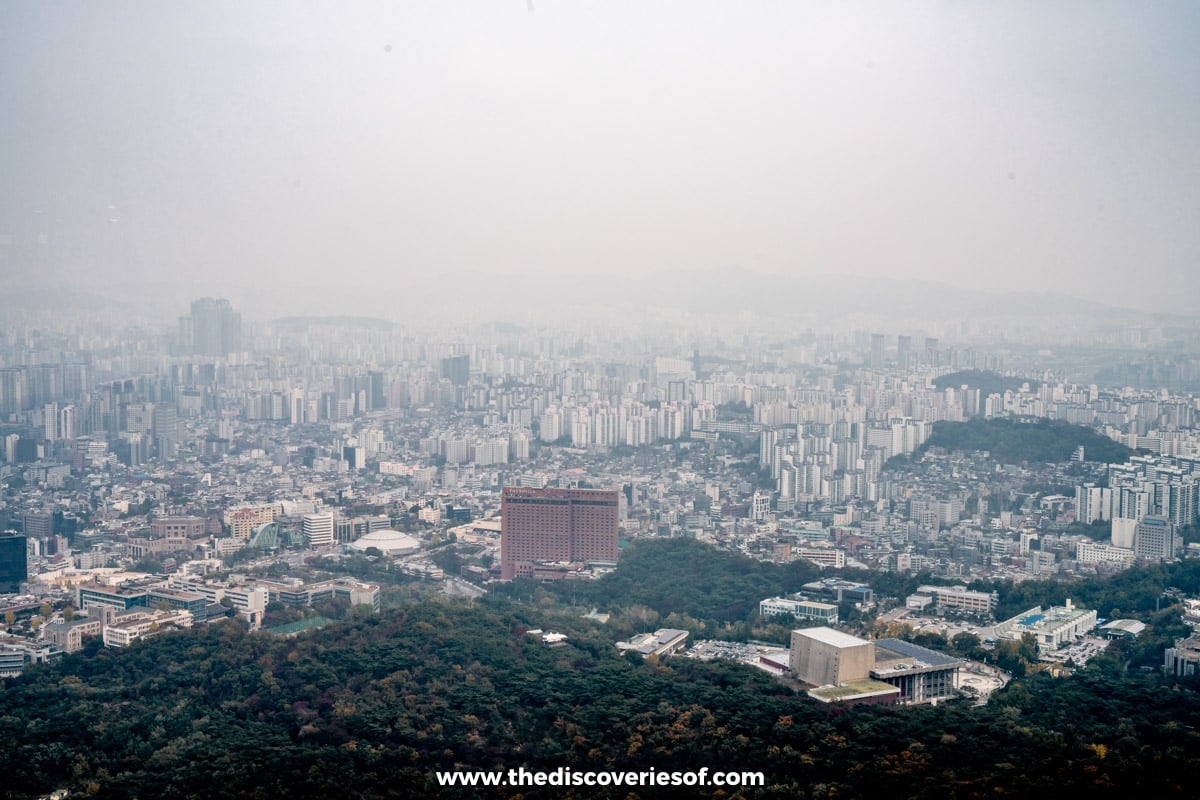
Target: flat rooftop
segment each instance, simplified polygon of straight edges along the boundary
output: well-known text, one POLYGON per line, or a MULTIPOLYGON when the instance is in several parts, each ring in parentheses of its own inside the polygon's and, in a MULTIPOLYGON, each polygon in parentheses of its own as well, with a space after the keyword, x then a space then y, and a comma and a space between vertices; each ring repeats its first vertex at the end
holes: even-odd
POLYGON ((841 685, 817 688, 809 691, 808 695, 825 702, 832 702, 878 696, 896 696, 900 695, 900 689, 885 682, 867 678, 847 682, 841 685))
POLYGON ((923 666, 940 667, 948 667, 963 664, 962 660, 948 654, 936 651, 902 640, 891 638, 883 638, 875 641, 877 656, 880 649, 889 651, 903 657, 911 659, 916 663, 923 666))
POLYGON ((868 644, 867 641, 828 627, 821 626, 812 628, 794 630, 794 634, 799 634, 823 643, 842 648, 858 646, 868 644))

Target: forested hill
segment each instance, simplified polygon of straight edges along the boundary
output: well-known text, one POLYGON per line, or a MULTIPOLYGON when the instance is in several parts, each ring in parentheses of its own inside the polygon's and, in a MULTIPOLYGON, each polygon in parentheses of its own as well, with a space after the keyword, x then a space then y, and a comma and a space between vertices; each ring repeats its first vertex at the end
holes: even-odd
MULTIPOLYGON (((1055 680, 1043 675, 1015 682, 984 707, 829 707, 792 692, 750 667, 677 658, 655 663, 618 655, 605 628, 544 608, 480 600, 473 605, 433 602, 351 619, 290 640, 245 631, 232 621, 152 638, 125 650, 92 650, 5 682, 0 697, 0 796, 25 799, 67 787, 73 796, 108 798, 255 798, 524 797, 533 800, 564 797, 561 786, 465 790, 438 786, 437 769, 642 770, 762 770, 768 786, 729 793, 725 797, 959 798, 1010 797, 1070 798, 1185 797, 1200 784, 1200 692, 1149 673, 1122 674, 1116 662, 1095 663, 1075 677, 1055 680), (535 626, 568 634, 566 646, 551 648, 525 632, 535 626)), ((663 792, 621 790, 576 792, 574 797, 660 797, 663 792)), ((673 797, 715 797, 709 787, 673 797)))
POLYGON ((935 446, 951 451, 986 451, 999 463, 1040 462, 1064 462, 1069 460, 1079 446, 1084 446, 1086 461, 1110 463, 1123 461, 1134 454, 1133 450, 1086 427, 1042 418, 978 418, 963 422, 935 422, 932 435, 918 451, 918 455, 935 446))
MULTIPOLYGON (((717 549, 707 544, 684 538, 635 540, 623 553, 618 569, 595 582, 548 587, 561 597, 606 610, 639 605, 652 609, 663 617, 673 614, 685 614, 701 620, 735 621, 757 617, 759 601, 764 598, 799 591, 803 584, 820 578, 820 569, 810 562, 801 560, 780 564, 765 562, 717 549)), ((673 627, 685 627, 674 623, 667 623, 673 627)))
POLYGON ((973 389, 978 389, 983 397, 993 394, 1002 394, 1007 391, 1015 391, 1027 382, 1034 391, 1040 386, 1040 382, 1021 378, 1003 376, 996 372, 979 370, 965 370, 939 376, 933 379, 933 385, 939 389, 953 388, 957 389, 965 385, 973 389))

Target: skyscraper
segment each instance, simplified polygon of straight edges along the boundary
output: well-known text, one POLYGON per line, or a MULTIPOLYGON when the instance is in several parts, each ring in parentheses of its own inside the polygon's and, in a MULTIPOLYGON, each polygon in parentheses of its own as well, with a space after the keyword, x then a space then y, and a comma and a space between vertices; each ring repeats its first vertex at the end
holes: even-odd
POLYGON ((181 346, 188 349, 191 354, 220 357, 242 350, 241 325, 241 314, 233 310, 227 299, 202 298, 192 302, 190 318, 181 318, 180 323, 181 346))
POLYGON ((912 336, 902 335, 897 337, 897 360, 898 366, 902 369, 907 368, 912 347, 912 336))
POLYGON ((20 591, 22 582, 28 580, 27 563, 27 536, 8 534, 0 534, 0 593, 16 593, 20 591))
POLYGON ((609 490, 504 487, 502 495, 501 578, 505 580, 532 574, 533 567, 538 563, 563 562, 616 561, 618 554, 619 491, 609 490))
POLYGON ((179 427, 177 414, 174 407, 166 404, 158 404, 153 407, 151 419, 158 458, 171 459, 177 457, 179 445, 179 427))
POLYGON ((441 375, 456 385, 463 386, 468 385, 470 373, 470 356, 465 354, 447 357, 441 360, 441 375))
POLYGON ((869 367, 877 369, 883 367, 884 353, 884 334, 871 334, 871 345, 869 361, 869 367))
POLYGON ((925 346, 925 366, 940 366, 940 361, 939 340, 934 337, 926 337, 924 342, 925 346))

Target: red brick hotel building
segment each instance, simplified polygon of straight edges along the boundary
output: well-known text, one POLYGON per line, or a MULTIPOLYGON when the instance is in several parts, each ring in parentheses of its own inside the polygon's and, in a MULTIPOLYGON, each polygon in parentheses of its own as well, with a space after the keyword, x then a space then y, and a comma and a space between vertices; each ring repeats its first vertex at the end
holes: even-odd
POLYGON ((501 578, 505 580, 531 575, 538 563, 564 562, 616 561, 618 557, 619 491, 612 490, 504 487, 502 495, 501 578))

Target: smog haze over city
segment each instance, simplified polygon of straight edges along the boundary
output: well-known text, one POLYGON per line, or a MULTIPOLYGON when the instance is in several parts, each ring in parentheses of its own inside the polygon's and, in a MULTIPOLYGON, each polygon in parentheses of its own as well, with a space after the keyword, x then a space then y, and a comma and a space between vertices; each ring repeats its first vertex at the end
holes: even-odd
POLYGON ((0 790, 3 798, 658 798, 1188 798, 1200 782, 1200 6, 1192 2, 608 2, 19 2, 0 5, 0 790))
POLYGON ((754 3, 740 4, 531 2, 445 3, 205 3, 182 7, 151 3, 9 4, 0 14, 1 175, 0 262, 10 285, 82 289, 141 304, 218 294, 269 314, 326 313, 403 317, 412 293, 441 292, 449 275, 463 294, 483 298, 514 284, 544 303, 640 298, 643 280, 656 296, 681 283, 750 282, 804 298, 804 279, 921 282, 925 297, 958 296, 942 286, 976 291, 1049 293, 1151 312, 1190 313, 1200 295, 1200 50, 1200 11, 1192 3, 754 3), (584 297, 563 297, 562 281, 579 281, 584 297))

